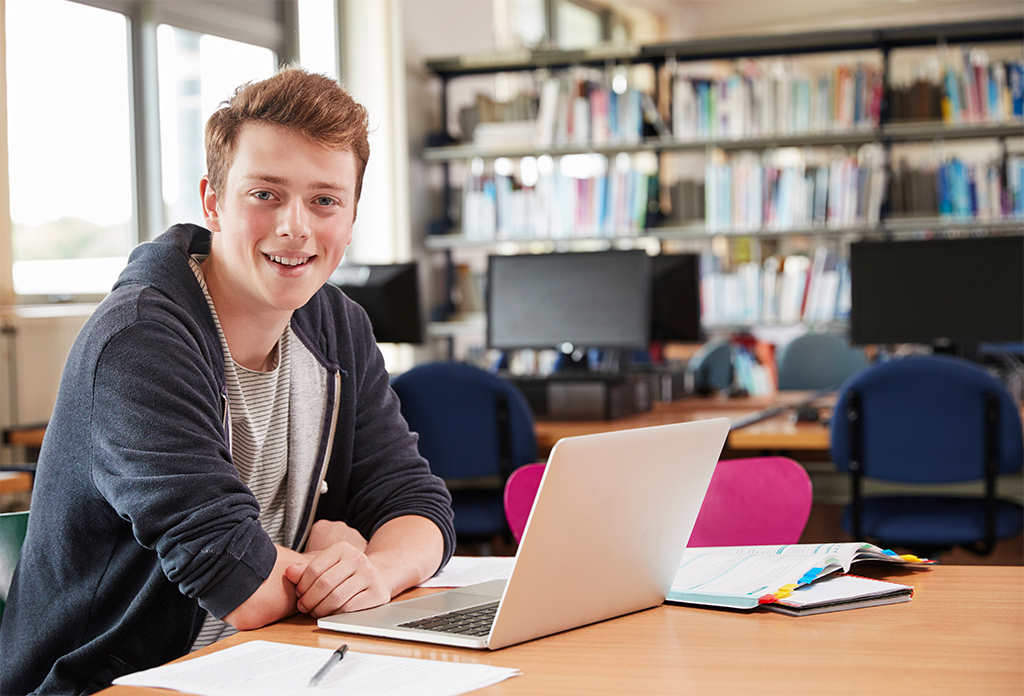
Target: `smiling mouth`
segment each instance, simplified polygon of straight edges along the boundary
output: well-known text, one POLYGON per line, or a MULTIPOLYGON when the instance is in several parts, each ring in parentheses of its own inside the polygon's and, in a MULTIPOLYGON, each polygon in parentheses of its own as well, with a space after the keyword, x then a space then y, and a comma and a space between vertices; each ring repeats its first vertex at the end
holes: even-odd
POLYGON ((274 262, 285 266, 292 267, 304 265, 313 257, 305 257, 301 258, 297 257, 284 257, 273 255, 264 254, 265 257, 274 262))

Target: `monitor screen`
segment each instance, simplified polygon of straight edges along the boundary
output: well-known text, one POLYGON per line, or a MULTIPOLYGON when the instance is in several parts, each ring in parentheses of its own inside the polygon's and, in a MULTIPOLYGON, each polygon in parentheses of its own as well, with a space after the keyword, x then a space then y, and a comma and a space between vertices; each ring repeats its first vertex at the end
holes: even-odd
POLYGON ((851 294, 850 331, 854 344, 920 343, 937 345, 973 345, 983 342, 1024 340, 1024 236, 992 236, 986 237, 913 241, 859 242, 850 245, 851 294))
POLYGON ((700 273, 699 254, 663 254, 652 257, 652 325, 651 340, 656 341, 687 341, 694 342, 702 340, 701 326, 700 273))
POLYGON ((364 308, 369 317, 376 341, 380 343, 420 343, 424 340, 420 308, 417 267, 415 263, 389 265, 340 265, 328 280, 341 288, 344 293, 364 308))
POLYGON ((576 348, 646 349, 649 345, 651 273, 650 257, 642 250, 579 252, 490 257, 487 288, 488 346, 503 350, 556 348, 567 352, 566 343, 576 348))

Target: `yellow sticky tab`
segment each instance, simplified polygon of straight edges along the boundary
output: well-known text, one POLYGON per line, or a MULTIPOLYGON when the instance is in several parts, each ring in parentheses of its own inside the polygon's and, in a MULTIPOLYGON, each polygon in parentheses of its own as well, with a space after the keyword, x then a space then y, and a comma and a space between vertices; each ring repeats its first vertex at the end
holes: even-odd
POLYGON ((798 586, 797 584, 788 584, 779 588, 774 594, 777 600, 779 599, 790 596, 792 593, 798 586))
POLYGON ((904 560, 910 562, 920 562, 923 560, 918 557, 914 555, 910 554, 906 554, 899 556, 904 560))

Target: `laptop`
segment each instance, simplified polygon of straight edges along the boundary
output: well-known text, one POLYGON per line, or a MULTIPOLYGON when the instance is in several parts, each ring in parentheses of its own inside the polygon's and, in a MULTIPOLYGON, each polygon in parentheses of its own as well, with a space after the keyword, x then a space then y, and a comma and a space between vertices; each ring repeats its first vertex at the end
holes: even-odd
POLYGON ((469 648, 493 650, 660 605, 666 599, 729 431, 729 418, 716 419, 562 438, 552 450, 509 578, 453 589, 357 612, 342 613, 317 620, 321 629, 469 648))

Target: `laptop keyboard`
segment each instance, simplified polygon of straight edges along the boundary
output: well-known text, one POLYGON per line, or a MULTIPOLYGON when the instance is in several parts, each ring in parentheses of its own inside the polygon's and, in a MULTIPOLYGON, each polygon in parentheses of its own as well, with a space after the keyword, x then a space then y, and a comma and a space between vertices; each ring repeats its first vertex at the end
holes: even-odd
POLYGON ((484 636, 489 634, 500 602, 495 601, 488 604, 431 616, 426 618, 400 624, 401 627, 473 636, 484 636))

